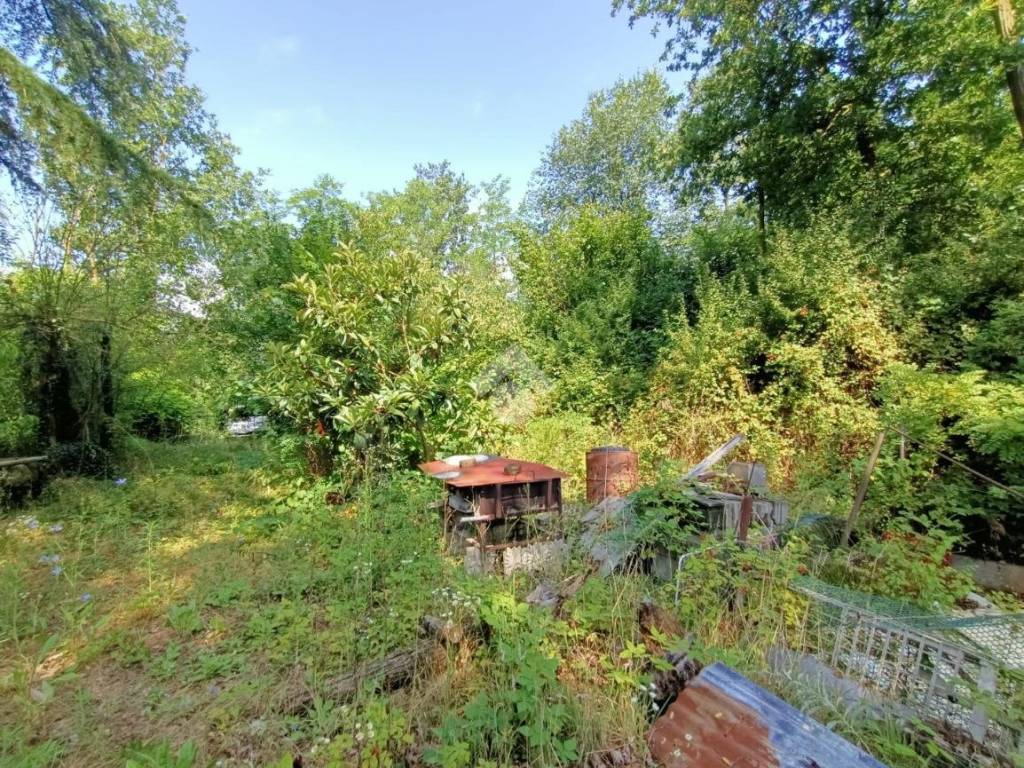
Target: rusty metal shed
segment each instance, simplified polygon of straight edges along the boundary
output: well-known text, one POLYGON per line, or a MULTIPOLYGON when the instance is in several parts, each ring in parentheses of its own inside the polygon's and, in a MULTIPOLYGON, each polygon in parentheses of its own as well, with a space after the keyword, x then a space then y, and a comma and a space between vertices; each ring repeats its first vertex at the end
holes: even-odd
POLYGON ((445 536, 453 547, 461 541, 460 528, 474 526, 476 535, 465 539, 465 543, 481 556, 553 537, 537 535, 525 529, 526 517, 539 520, 542 515, 556 517, 559 527, 562 508, 561 480, 568 476, 564 472, 540 463, 483 454, 475 454, 419 464, 419 468, 428 475, 444 482, 447 494, 443 507, 445 536))
POLYGON ((648 738, 651 752, 660 764, 669 768, 886 768, 883 764, 816 721, 722 663, 716 663, 704 669, 681 693, 676 700, 654 724, 648 738))

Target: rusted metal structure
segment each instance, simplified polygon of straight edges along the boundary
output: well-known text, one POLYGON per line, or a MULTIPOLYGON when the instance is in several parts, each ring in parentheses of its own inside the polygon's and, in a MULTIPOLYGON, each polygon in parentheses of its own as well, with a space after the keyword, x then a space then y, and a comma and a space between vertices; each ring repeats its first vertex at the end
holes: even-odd
POLYGON ((562 497, 561 481, 567 474, 544 464, 477 453, 477 455, 455 456, 419 465, 421 470, 432 477, 443 481, 447 492, 443 507, 446 537, 450 540, 457 538, 460 530, 470 526, 476 534, 466 539, 466 544, 479 550, 481 555, 536 541, 536 537, 524 538, 521 523, 525 518, 547 513, 561 517, 562 497), (501 537, 492 537, 491 531, 500 526, 501 537))
POLYGON ((832 731, 722 663, 715 663, 705 669, 681 691, 676 700, 654 724, 647 738, 653 756, 664 768, 722 768, 728 766, 751 768, 886 768, 882 764, 832 731))
POLYGON ((604 446, 592 448, 586 455, 586 501, 591 504, 596 504, 610 497, 623 497, 635 490, 638 479, 638 463, 636 454, 624 446, 604 446))

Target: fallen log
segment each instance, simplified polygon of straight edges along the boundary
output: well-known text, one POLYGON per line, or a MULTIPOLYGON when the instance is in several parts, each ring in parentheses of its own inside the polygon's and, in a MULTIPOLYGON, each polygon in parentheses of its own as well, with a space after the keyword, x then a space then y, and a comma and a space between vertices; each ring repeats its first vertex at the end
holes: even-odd
POLYGON ((45 455, 40 455, 38 456, 4 458, 0 459, 0 468, 12 466, 24 465, 48 461, 48 457, 45 455))
POLYGON ((425 636, 410 647, 397 650, 382 658, 364 661, 344 673, 329 679, 315 692, 308 688, 290 700, 287 708, 288 714, 297 714, 311 707, 317 695, 332 701, 352 700, 366 682, 375 681, 385 690, 393 690, 409 683, 418 668, 425 663, 439 645, 458 645, 465 635, 460 627, 436 617, 427 615, 421 621, 421 628, 425 636))
POLYGON ((548 582, 541 582, 526 598, 526 602, 530 605, 552 609, 557 614, 560 610, 564 602, 576 594, 590 576, 596 572, 596 567, 591 567, 590 569, 575 576, 569 577, 559 584, 552 584, 548 582))

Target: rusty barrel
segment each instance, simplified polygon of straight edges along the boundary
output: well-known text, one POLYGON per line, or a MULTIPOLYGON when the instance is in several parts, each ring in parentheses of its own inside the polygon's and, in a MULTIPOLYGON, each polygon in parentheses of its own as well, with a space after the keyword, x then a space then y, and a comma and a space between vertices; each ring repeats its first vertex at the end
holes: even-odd
POLYGON ((603 446, 593 448, 586 454, 586 497, 588 503, 595 504, 606 498, 627 495, 637 486, 637 455, 624 446, 603 446))

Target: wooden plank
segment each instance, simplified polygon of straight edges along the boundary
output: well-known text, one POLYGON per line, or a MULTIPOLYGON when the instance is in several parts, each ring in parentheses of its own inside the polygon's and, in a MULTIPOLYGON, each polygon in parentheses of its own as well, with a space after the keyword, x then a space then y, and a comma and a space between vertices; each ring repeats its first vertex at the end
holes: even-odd
POLYGON ((843 547, 849 546, 850 538, 866 496, 872 473, 879 457, 886 432, 884 429, 878 433, 858 488, 852 508, 843 532, 841 543, 843 547))
POLYGON ((700 462, 683 475, 682 480, 688 480, 698 478, 745 441, 745 436, 741 434, 737 434, 731 438, 724 444, 720 446, 707 456, 700 462))
POLYGON ((44 455, 27 457, 0 459, 0 468, 25 464, 37 463, 46 461, 48 457, 44 455))
POLYGON ((456 525, 468 524, 472 524, 480 522, 498 522, 543 514, 550 514, 559 512, 558 508, 539 508, 523 511, 514 511, 508 512, 501 518, 484 515, 468 516, 458 518, 455 522, 456 525))
MULTIPOLYGON (((426 637, 418 640, 410 647, 397 650, 382 658, 361 662, 352 669, 325 681, 318 687, 321 694, 331 701, 344 701, 354 698, 365 684, 374 683, 386 690, 392 690, 405 684, 412 678, 418 667, 428 662, 435 648, 443 642, 455 645, 461 641, 461 632, 447 622, 432 616, 426 616, 420 621, 426 637)), ((307 688, 292 698, 287 707, 289 713, 296 714, 307 710, 313 703, 317 692, 311 688, 307 688)))
MULTIPOLYGON (((539 543, 547 543, 558 540, 560 537, 556 535, 536 537, 527 540, 508 541, 494 544, 485 544, 482 550, 490 552, 499 551, 519 547, 525 547, 539 543)), ((468 537, 465 542, 472 546, 479 547, 479 542, 474 537, 468 537)))

